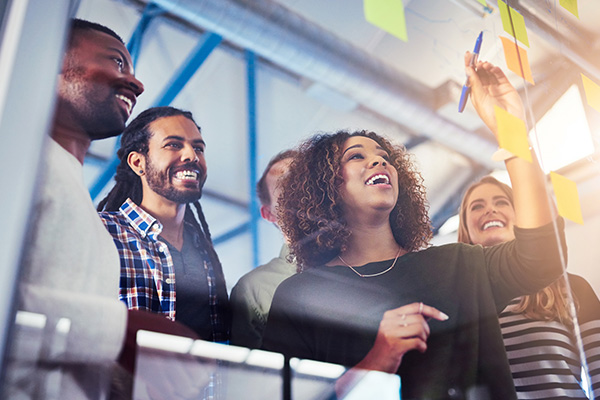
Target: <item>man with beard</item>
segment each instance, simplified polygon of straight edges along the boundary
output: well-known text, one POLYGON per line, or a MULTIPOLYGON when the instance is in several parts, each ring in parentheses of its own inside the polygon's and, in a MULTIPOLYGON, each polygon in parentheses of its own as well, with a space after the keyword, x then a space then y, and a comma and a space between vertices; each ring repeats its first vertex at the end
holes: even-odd
POLYGON ((98 207, 102 219, 119 250, 121 261, 120 299, 131 309, 149 310, 185 324, 196 332, 201 339, 224 342, 229 338, 230 313, 224 275, 218 258, 213 246, 207 224, 198 201, 207 175, 207 169, 204 155, 205 143, 191 113, 170 107, 155 107, 142 112, 123 132, 118 156, 120 161, 115 177, 116 185, 98 207))

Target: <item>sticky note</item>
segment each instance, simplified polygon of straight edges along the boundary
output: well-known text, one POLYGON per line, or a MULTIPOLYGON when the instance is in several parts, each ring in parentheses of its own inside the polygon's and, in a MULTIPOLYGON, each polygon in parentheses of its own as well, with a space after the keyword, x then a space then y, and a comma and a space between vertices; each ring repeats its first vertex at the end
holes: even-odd
POLYGON ((521 47, 513 41, 508 38, 500 36, 503 46, 508 69, 509 69, 532 84, 535 84, 532 75, 527 54, 527 50, 521 47))
POLYGON ((484 0, 476 0, 485 7, 488 7, 487 2, 484 0))
POLYGON ((366 20, 370 23, 399 38, 404 41, 408 41, 403 2, 400 0, 364 0, 364 12, 366 20))
POLYGON ((595 110, 600 111, 600 86, 599 86, 589 78, 583 74, 581 74, 585 94, 588 105, 595 109, 595 110))
POLYGON ((577 187, 575 183, 565 177, 554 172, 550 172, 550 176, 556 199, 559 215, 579 224, 583 225, 583 220, 577 187))
POLYGON ((497 132, 499 147, 506 150, 514 155, 530 162, 532 162, 531 152, 529 148, 528 136, 525 122, 521 119, 511 114, 505 110, 497 106, 494 107, 497 124, 497 132))
POLYGON ((561 6, 570 12, 579 19, 578 11, 578 7, 577 0, 560 0, 559 3, 561 6))
POLYGON ((525 25, 525 21, 523 16, 511 7, 510 7, 505 3, 501 0, 498 0, 498 6, 501 18, 503 29, 509 34, 514 37, 522 43, 528 47, 529 47, 528 37, 527 32, 525 25))

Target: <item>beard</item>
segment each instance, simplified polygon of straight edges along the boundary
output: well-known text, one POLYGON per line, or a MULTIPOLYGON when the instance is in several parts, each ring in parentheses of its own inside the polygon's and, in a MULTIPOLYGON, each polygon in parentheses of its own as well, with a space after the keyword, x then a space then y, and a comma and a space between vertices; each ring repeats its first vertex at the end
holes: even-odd
MULTIPOLYGON (((170 176, 168 171, 161 171, 154 167, 149 157, 146 157, 147 162, 146 169, 146 178, 149 188, 156 193, 170 201, 180 204, 185 204, 195 202, 201 198, 203 184, 206 178, 205 170, 204 172, 201 168, 201 174, 204 174, 204 179, 200 179, 199 185, 197 189, 191 189, 183 190, 175 188, 171 182, 170 176)), ((193 167, 195 169, 200 168, 195 163, 193 167)))
POLYGON ((82 128, 91 140, 103 139, 119 135, 124 130, 127 117, 118 105, 118 100, 115 96, 117 92, 100 78, 96 79, 86 78, 84 69, 76 67, 64 71, 60 100, 61 105, 72 119, 71 123, 82 128))

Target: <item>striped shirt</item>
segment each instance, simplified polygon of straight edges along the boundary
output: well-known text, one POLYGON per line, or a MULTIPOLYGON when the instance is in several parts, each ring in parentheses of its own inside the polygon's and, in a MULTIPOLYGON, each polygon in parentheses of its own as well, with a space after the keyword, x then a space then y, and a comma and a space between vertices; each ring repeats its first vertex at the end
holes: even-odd
MULTIPOLYGON (((128 198, 118 211, 104 211, 99 214, 105 226, 111 235, 120 255, 121 269, 119 299, 125 303, 129 309, 146 310, 161 314, 172 320, 176 320, 176 301, 175 270, 172 257, 167 244, 160 240, 159 236, 163 228, 161 223, 128 198)), ((196 232, 195 239, 201 252, 208 286, 208 296, 206 303, 210 308, 210 322, 212 329, 212 337, 202 339, 223 342, 228 340, 229 319, 225 312, 220 312, 228 307, 224 278, 216 279, 223 276, 222 271, 215 271, 206 250, 199 245, 199 234, 192 224, 185 222, 187 228, 196 232)))
MULTIPOLYGON (((588 399, 581 384, 581 364, 574 334, 570 328, 557 321, 542 321, 529 319, 522 314, 513 312, 520 299, 514 299, 500 315, 500 325, 512 375, 519 399, 588 399)), ((579 302, 578 316, 587 360, 595 393, 599 394, 600 364, 600 303, 589 285, 583 278, 569 274, 572 289, 579 302)))

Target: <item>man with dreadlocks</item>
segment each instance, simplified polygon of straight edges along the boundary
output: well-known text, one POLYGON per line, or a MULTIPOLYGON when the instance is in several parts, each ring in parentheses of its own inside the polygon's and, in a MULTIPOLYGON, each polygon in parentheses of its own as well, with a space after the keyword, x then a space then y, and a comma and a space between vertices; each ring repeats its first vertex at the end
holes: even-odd
POLYGON ((207 175, 207 169, 204 155, 205 143, 191 113, 170 107, 155 107, 142 112, 123 132, 118 156, 120 161, 115 178, 116 184, 105 199, 99 203, 100 216, 118 248, 121 260, 120 298, 131 309, 149 310, 185 324, 196 332, 201 339, 222 342, 227 341, 229 336, 230 315, 225 280, 219 260, 212 244, 208 226, 198 201, 207 175))

